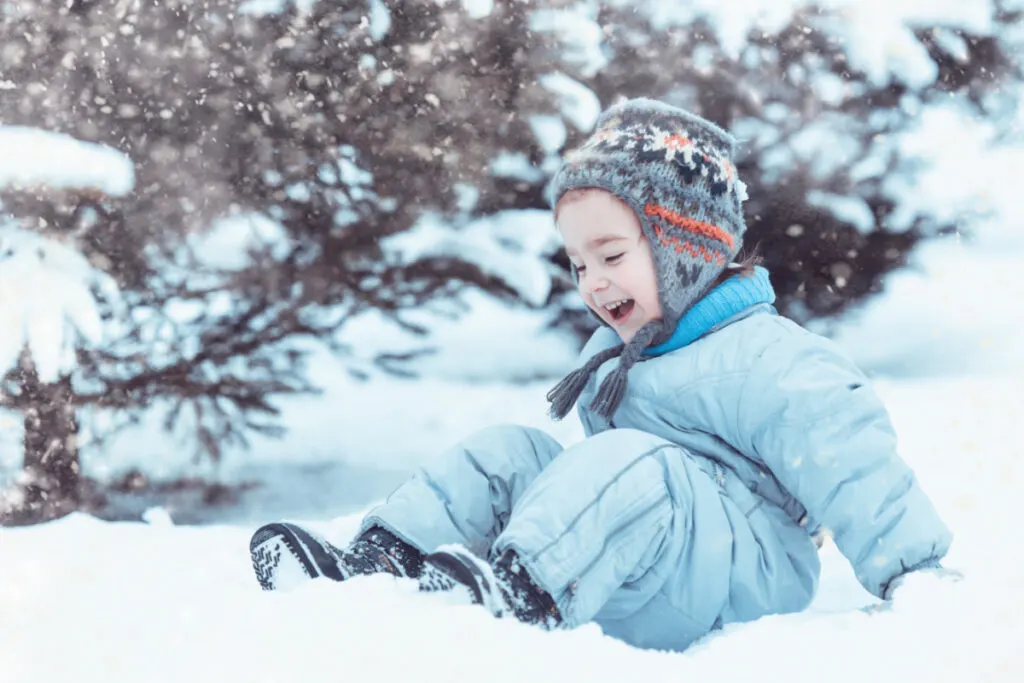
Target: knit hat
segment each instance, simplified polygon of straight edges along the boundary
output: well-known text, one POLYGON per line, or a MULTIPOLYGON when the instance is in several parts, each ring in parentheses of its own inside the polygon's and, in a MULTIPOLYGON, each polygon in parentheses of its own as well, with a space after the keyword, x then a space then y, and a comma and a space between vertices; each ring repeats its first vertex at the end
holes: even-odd
POLYGON ((548 393, 552 416, 561 419, 572 408, 593 372, 608 359, 620 356, 619 367, 604 380, 590 408, 610 419, 624 394, 628 370, 640 357, 645 347, 668 340, 682 316, 711 289, 717 278, 739 252, 746 229, 741 203, 747 198, 745 185, 737 176, 734 158, 735 139, 715 124, 686 111, 655 100, 640 98, 616 104, 602 112, 590 137, 579 148, 566 154, 550 185, 550 200, 553 208, 568 190, 596 187, 612 194, 632 208, 652 249, 657 277, 659 301, 663 317, 640 328, 628 345, 622 344, 600 353, 565 378, 548 393))

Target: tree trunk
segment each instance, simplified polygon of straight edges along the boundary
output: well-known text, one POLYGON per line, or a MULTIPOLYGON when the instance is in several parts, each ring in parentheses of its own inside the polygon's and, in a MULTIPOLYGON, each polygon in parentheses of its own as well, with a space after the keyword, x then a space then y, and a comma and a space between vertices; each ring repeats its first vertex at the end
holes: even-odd
POLYGON ((22 391, 19 402, 24 412, 23 471, 21 477, 12 489, 8 490, 0 504, 0 525, 25 525, 51 520, 65 515, 77 509, 81 501, 80 468, 78 449, 78 425, 72 400, 73 394, 70 378, 65 377, 55 383, 41 383, 31 363, 22 366, 19 377, 22 391))

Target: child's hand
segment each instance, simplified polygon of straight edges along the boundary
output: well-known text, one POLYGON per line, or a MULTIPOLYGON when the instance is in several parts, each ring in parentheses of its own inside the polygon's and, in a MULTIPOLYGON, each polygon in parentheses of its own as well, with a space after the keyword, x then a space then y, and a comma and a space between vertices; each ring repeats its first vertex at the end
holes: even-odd
POLYGON ((937 579, 945 583, 959 582, 965 576, 957 570, 939 566, 923 568, 903 574, 894 578, 886 588, 882 598, 890 602, 896 593, 908 582, 914 585, 920 584, 937 579))
POLYGON ((886 588, 883 601, 865 607, 860 610, 871 615, 891 610, 894 604, 893 597, 901 594, 900 603, 914 605, 915 595, 920 596, 923 604, 942 604, 948 602, 949 595, 945 595, 943 599, 936 600, 936 594, 948 591, 951 584, 958 582, 964 578, 963 574, 957 570, 936 566, 931 566, 908 572, 893 579, 886 588))

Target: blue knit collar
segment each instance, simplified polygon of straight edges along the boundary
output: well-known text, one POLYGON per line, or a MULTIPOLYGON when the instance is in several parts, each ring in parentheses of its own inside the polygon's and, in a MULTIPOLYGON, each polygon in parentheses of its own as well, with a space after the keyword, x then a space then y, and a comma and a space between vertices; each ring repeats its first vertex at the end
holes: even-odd
POLYGON ((732 277, 716 287, 691 307, 689 311, 682 317, 671 337, 661 344, 647 348, 643 353, 644 356, 658 356, 682 348, 710 332, 719 325, 753 306, 761 304, 773 304, 776 298, 767 269, 757 266, 753 275, 732 277))

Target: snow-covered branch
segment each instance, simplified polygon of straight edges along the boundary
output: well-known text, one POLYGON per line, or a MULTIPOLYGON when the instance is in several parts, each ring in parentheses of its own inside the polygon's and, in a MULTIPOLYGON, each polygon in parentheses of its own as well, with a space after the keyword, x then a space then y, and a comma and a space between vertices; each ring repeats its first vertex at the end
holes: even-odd
POLYGON ((114 197, 122 197, 132 191, 135 182, 133 165, 127 156, 109 147, 79 140, 68 135, 29 127, 0 125, 0 190, 11 189, 25 191, 44 192, 60 190, 97 193, 114 197))

